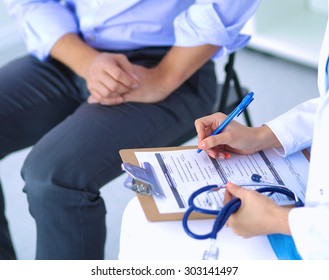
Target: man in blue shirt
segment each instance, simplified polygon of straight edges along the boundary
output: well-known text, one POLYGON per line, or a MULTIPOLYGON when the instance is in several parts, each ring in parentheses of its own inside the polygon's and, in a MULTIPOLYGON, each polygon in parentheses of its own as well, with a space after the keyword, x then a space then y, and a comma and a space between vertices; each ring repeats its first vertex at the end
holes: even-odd
MULTIPOLYGON (((241 29, 254 12, 259 1, 253 0, 192 1, 170 0, 163 1, 149 0, 105 1, 86 1, 72 0, 68 1, 30 0, 25 1, 5 0, 10 13, 15 17, 20 27, 30 55, 17 59, 0 69, 0 158, 28 146, 34 145, 23 166, 22 173, 31 214, 35 218, 37 229, 36 259, 102 259, 106 234, 105 228, 105 206, 99 192, 100 188, 120 173, 120 159, 118 151, 123 148, 132 148, 170 145, 179 136, 187 132, 193 125, 195 119, 211 112, 215 99, 216 81, 212 57, 230 53, 246 45, 249 37, 240 34, 241 29)), ((0 258, 16 258, 4 214, 4 201, 0 191, 0 258)))

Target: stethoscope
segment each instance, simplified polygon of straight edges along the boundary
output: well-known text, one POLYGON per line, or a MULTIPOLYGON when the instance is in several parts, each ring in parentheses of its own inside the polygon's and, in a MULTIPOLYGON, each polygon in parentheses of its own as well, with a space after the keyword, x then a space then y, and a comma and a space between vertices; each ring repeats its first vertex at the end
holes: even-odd
MULTIPOLYGON (((216 209, 207 209, 199 207, 195 203, 195 199, 202 194, 206 193, 207 195, 212 192, 221 190, 226 188, 224 184, 222 185, 209 185, 201 188, 193 192, 188 199, 188 205, 189 207, 183 216, 182 222, 184 230, 190 237, 201 240, 210 238, 211 242, 210 250, 205 252, 203 259, 218 259, 218 248, 215 246, 217 234, 226 223, 230 215, 236 212, 241 205, 241 200, 236 197, 232 199, 222 207, 216 206, 216 209), (215 215, 216 217, 212 227, 211 231, 205 234, 199 234, 192 232, 188 225, 189 218, 192 212, 196 212, 211 215, 215 215)), ((247 187, 262 186, 256 189, 257 192, 262 193, 267 193, 269 197, 275 193, 282 194, 292 200, 295 207, 300 207, 304 205, 298 196, 293 192, 287 188, 281 185, 272 183, 268 183, 261 179, 261 176, 257 174, 253 174, 251 178, 254 182, 250 183, 239 184, 240 186, 247 187)))

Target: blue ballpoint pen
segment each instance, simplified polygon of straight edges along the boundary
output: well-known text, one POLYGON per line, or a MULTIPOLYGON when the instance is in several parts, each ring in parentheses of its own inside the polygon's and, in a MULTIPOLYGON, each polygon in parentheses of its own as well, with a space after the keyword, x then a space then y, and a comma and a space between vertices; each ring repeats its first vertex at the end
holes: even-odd
MULTIPOLYGON (((241 114, 254 99, 253 97, 254 93, 252 92, 251 92, 247 95, 246 95, 239 105, 232 111, 218 127, 212 132, 210 136, 216 135, 223 131, 224 129, 233 119, 241 114)), ((202 150, 203 149, 198 149, 197 151, 199 154, 202 150)))

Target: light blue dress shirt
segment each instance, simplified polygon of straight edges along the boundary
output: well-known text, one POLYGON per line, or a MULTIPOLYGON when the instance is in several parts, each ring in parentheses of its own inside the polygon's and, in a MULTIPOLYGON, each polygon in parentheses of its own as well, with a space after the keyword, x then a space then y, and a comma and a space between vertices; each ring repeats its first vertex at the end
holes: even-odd
POLYGON ((162 1, 156 0, 69 0, 65 1, 55 0, 4 0, 11 15, 15 17, 20 27, 29 52, 41 59, 47 58, 51 49, 58 39, 69 32, 79 33, 88 45, 98 49, 109 50, 124 50, 135 49, 152 46, 197 46, 207 44, 222 46, 217 55, 230 53, 246 45, 249 39, 247 35, 240 35, 240 31, 246 22, 254 13, 260 0, 219 0, 215 1, 169 0, 162 1))

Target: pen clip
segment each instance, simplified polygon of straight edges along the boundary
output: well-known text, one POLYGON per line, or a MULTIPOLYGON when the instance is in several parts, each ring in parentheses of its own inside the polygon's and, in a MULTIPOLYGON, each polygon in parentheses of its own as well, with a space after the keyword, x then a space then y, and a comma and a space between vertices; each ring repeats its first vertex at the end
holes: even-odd
POLYGON ((241 115, 240 114, 244 112, 246 108, 246 106, 242 108, 241 107, 239 114, 238 112, 237 117, 241 115))
POLYGON ((243 112, 244 112, 250 103, 254 100, 253 95, 254 95, 253 92, 250 92, 249 94, 245 96, 241 103, 240 103, 238 107, 239 107, 240 110, 238 114, 237 113, 237 117, 243 112))

